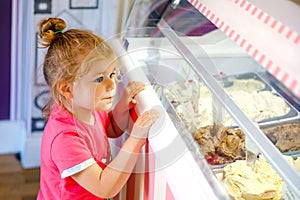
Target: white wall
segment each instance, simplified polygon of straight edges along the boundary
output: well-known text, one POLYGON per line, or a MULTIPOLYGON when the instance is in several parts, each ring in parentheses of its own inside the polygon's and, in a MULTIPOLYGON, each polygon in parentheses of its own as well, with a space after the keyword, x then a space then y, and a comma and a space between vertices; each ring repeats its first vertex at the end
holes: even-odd
POLYGON ((25 135, 25 123, 21 121, 4 120, 0 120, 0 152, 9 154, 12 153, 20 152, 20 151, 22 147, 22 141, 24 141, 25 135))
MULTIPOLYGON (((24 168, 39 167, 40 146, 42 131, 32 131, 32 118, 41 118, 41 111, 34 102, 36 97, 43 91, 47 90, 47 86, 43 85, 43 80, 39 70, 43 60, 43 50, 37 50, 36 45, 36 25, 40 19, 53 16, 60 17, 66 20, 68 28, 82 28, 90 30, 103 37, 111 37, 115 35, 120 31, 126 19, 131 4, 134 0, 113 0, 109 1, 95 0, 86 0, 80 5, 81 1, 74 0, 72 7, 77 3, 79 6, 93 5, 98 1, 98 8, 92 9, 70 9, 70 0, 52 0, 52 13, 34 13, 34 0, 29 0, 25 3, 21 0, 13 0, 12 29, 12 67, 11 65, 12 73, 11 78, 12 82, 11 95, 11 108, 12 114, 10 120, 0 121, 0 154, 13 153, 21 153, 21 161, 24 168)), ((38 101, 45 101, 44 97, 40 97, 38 101)), ((40 122, 36 124, 43 127, 43 123, 40 122)))

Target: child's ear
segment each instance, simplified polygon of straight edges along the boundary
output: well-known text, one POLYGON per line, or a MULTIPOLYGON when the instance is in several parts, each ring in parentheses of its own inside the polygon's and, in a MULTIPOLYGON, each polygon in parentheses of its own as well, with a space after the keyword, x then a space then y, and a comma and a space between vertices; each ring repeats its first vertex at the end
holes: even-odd
POLYGON ((62 80, 58 82, 57 85, 57 89, 61 95, 62 95, 66 98, 68 99, 72 99, 73 97, 73 85, 64 80, 62 80))

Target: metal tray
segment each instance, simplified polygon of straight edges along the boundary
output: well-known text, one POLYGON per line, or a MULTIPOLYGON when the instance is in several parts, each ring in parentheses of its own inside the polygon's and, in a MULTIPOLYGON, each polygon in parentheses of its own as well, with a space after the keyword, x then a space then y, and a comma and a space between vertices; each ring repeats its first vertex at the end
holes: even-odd
POLYGON ((268 72, 266 71, 262 73, 259 73, 259 76, 261 76, 263 80, 269 84, 273 89, 287 100, 296 110, 300 112, 300 98, 299 98, 292 92, 287 88, 278 80, 272 75, 268 72))
POLYGON ((262 72, 258 73, 254 72, 249 72, 245 73, 237 74, 221 77, 225 88, 231 86, 232 84, 231 78, 242 80, 252 79, 257 80, 265 84, 265 88, 259 91, 269 91, 273 93, 274 95, 278 96, 283 99, 290 109, 290 110, 287 114, 280 116, 270 118, 258 121, 257 123, 262 124, 267 124, 265 125, 271 124, 275 124, 279 122, 289 120, 296 119, 300 118, 300 113, 286 98, 273 87, 275 81, 277 85, 281 84, 282 85, 281 83, 275 80, 276 79, 267 72, 262 72), (264 77, 268 77, 267 79, 264 77), (273 83, 272 85, 270 84, 273 83))
MULTIPOLYGON (((223 184, 224 184, 223 179, 223 169, 225 166, 231 164, 229 163, 227 164, 226 164, 217 168, 212 168, 212 171, 214 175, 220 183, 221 184, 226 188, 223 184)), ((289 188, 284 188, 282 191, 282 198, 280 199, 285 200, 291 199, 290 196, 291 198, 292 191, 289 190, 289 188)), ((299 157, 300 155, 298 154, 296 155, 290 156, 295 159, 299 157)), ((298 172, 300 176, 300 172, 298 170, 298 172)), ((294 196, 293 194, 292 196, 294 196)), ((231 197, 230 198, 231 200, 231 197)))
MULTIPOLYGON (((282 121, 275 124, 266 124, 260 125, 260 129, 265 133, 267 134, 268 130, 284 125, 293 123, 297 123, 298 126, 300 126, 300 119, 298 118, 296 119, 294 119, 282 121)), ((292 156, 300 156, 300 146, 297 150, 291 151, 282 152, 282 154, 292 156)), ((271 139, 270 139, 273 143, 277 143, 271 139)), ((287 137, 289 137, 289 138, 294 136, 292 135, 291 135, 287 137)), ((292 133, 295 134, 299 134, 300 132, 296 132, 298 133, 292 133)), ((276 140, 276 138, 273 139, 274 140, 276 140)), ((299 143, 300 145, 300 140, 299 143)), ((280 134, 279 132, 278 134, 280 134)))
POLYGON ((230 87, 233 83, 232 79, 245 80, 253 79, 261 82, 266 86, 260 91, 273 91, 272 87, 260 76, 259 77, 258 73, 252 72, 248 72, 246 73, 237 74, 231 75, 226 75, 221 77, 221 81, 222 81, 224 87, 230 87))

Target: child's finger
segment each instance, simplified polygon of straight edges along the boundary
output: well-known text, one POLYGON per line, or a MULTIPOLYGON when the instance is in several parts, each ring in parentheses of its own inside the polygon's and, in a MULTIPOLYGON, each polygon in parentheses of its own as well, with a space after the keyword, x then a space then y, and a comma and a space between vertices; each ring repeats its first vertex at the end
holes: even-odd
POLYGON ((134 99, 137 94, 142 91, 146 89, 146 86, 144 85, 133 89, 130 94, 130 98, 134 99))

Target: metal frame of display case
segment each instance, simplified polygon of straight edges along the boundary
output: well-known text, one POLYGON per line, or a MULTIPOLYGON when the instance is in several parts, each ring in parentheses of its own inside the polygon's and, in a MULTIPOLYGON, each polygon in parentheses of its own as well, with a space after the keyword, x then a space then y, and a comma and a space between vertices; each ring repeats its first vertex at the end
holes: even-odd
POLYGON ((210 90, 217 98, 235 120, 246 135, 248 137, 253 141, 259 150, 273 167, 280 175, 288 186, 290 187, 294 193, 296 198, 300 200, 300 192, 299 188, 300 182, 299 175, 283 157, 282 154, 275 146, 266 136, 257 125, 257 124, 248 118, 246 114, 242 111, 220 85, 212 76, 206 69, 198 60, 188 48, 184 44, 172 29, 164 20, 161 20, 158 26, 160 29, 170 41, 188 62, 196 73, 200 76, 210 90))

